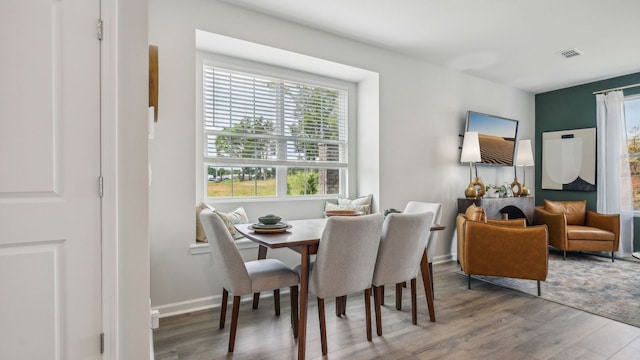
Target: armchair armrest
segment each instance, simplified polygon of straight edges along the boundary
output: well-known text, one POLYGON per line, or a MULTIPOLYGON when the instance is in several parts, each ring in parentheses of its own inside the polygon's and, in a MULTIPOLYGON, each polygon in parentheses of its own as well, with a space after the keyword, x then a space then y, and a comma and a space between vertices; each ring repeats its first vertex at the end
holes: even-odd
POLYGON ((620 214, 605 214, 594 212, 596 211, 587 210, 586 213, 585 225, 591 227, 597 228, 611 232, 615 234, 615 241, 616 243, 615 248, 617 249, 619 240, 620 224, 620 214))
POLYGON ((518 227, 504 226, 468 221, 465 225, 466 229, 464 251, 466 253, 464 271, 469 274, 512 277, 517 278, 537 280, 545 280, 547 275, 548 253, 548 236, 547 227, 543 225, 526 227, 518 227))
POLYGON ((496 220, 492 219, 487 219, 487 224, 498 225, 502 226, 515 227, 526 227, 526 219, 522 218, 520 219, 496 220))
POLYGON ((541 207, 535 207, 533 219, 535 225, 546 225, 548 229, 549 244, 559 248, 567 248, 567 226, 566 215, 563 213, 552 213, 541 207))

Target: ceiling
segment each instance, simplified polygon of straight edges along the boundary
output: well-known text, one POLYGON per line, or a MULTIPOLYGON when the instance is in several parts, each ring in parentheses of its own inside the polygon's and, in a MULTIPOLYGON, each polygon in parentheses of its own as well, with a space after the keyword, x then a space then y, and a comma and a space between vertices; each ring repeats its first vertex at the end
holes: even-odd
POLYGON ((534 93, 539 93, 632 73, 640 72, 640 21, 640 0, 632 0, 434 0, 225 0, 229 3, 340 36, 417 58, 479 77, 534 93), (560 53, 570 49, 578 49, 583 55, 566 58, 560 53))

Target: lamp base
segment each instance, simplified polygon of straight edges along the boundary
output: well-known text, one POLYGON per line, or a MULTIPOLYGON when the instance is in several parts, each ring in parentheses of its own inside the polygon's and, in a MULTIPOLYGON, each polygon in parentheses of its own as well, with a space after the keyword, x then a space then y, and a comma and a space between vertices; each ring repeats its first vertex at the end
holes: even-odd
POLYGON ((471 183, 470 183, 468 188, 465 191, 465 197, 468 198, 477 198, 477 191, 475 187, 473 187, 471 183))
POLYGON ((531 195, 531 190, 523 184, 522 187, 522 189, 519 195, 521 197, 526 197, 530 195, 531 195))
POLYGON ((485 191, 485 187, 481 180, 477 177, 472 181, 470 182, 466 190, 465 189, 465 194, 466 198, 480 198, 484 195, 485 191))
POLYGON ((513 182, 512 182, 510 186, 511 186, 512 195, 515 197, 521 196, 523 189, 523 185, 520 184, 517 178, 518 177, 515 177, 513 182))

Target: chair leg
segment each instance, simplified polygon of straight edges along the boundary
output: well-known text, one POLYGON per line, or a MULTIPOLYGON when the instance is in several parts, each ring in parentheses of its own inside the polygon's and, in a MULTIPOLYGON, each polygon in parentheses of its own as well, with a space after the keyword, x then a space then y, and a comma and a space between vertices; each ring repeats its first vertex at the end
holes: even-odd
POLYGON ((614 253, 612 250, 611 255, 611 259, 613 263, 614 261, 614 253))
POLYGON ((541 284, 539 280, 537 280, 537 284, 538 296, 541 296, 541 284))
POLYGON ((381 290, 381 305, 383 306, 385 304, 384 299, 385 288, 384 285, 382 285, 380 286, 381 290))
POLYGON ((298 334, 298 286, 291 286, 290 289, 291 312, 291 321, 293 330, 294 338, 297 338, 298 334))
POLYGON ((566 250, 564 250, 563 253, 563 260, 566 260, 566 250))
POLYGON ((220 319, 219 328, 222 329, 224 328, 225 324, 226 312, 227 308, 228 296, 228 292, 227 290, 223 288, 222 300, 221 305, 220 319))
POLYGON ((402 283, 397 283, 396 286, 396 310, 401 310, 402 304, 402 290, 403 286, 402 283))
POLYGON ((324 303, 324 299, 318 298, 317 297, 318 309, 319 322, 321 339, 322 354, 325 355, 327 354, 327 346, 326 331, 325 312, 324 303))
POLYGON ((339 317, 346 314, 346 309, 347 297, 346 295, 344 296, 340 296, 335 298, 335 306, 336 316, 339 317))
POLYGON ((432 292, 434 295, 435 298, 434 286, 433 275, 433 265, 430 261, 428 264, 430 275, 431 282, 432 292))
POLYGON ((471 289, 471 277, 469 273, 468 276, 468 289, 471 289))
POLYGON ((416 278, 412 278, 414 279, 411 279, 411 297, 412 317, 412 323, 417 326, 417 292, 416 290, 417 286, 417 282, 416 278))
POLYGON ((374 298, 374 302, 376 321, 376 327, 377 335, 380 336, 382 335, 382 331, 381 308, 381 296, 382 294, 381 287, 373 286, 374 298))
POLYGON ((341 315, 346 315, 347 299, 347 295, 345 295, 344 297, 343 295, 342 303, 341 308, 342 306, 342 311, 341 315))
POLYGON ((274 300, 275 312, 276 316, 279 316, 280 314, 280 290, 278 289, 274 289, 273 292, 274 300))
POLYGON ((232 316, 232 320, 230 332, 229 343, 228 351, 233 353, 234 349, 235 341, 237 328, 239 311, 240 303, 241 296, 234 296, 233 301, 232 316))
POLYGON ((364 291, 365 304, 366 324, 367 340, 372 342, 372 334, 371 313, 371 287, 366 288, 364 291))
POLYGON ((252 307, 253 309, 257 309, 259 304, 260 294, 261 293, 254 293, 253 296, 253 302, 252 307))

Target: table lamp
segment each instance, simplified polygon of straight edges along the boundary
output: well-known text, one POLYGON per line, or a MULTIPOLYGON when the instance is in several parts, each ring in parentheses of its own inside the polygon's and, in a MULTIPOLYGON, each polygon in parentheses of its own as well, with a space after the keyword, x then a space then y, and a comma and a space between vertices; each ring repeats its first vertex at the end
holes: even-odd
MULTIPOLYGON (((515 162, 515 166, 522 166, 523 168, 523 182, 521 187, 519 196, 525 197, 530 195, 531 193, 530 189, 526 187, 526 170, 524 167, 529 166, 534 166, 534 161, 532 151, 531 140, 529 139, 519 140, 517 149, 515 162)), ((517 178, 517 172, 516 174, 516 180, 517 178)))
POLYGON ((469 162, 469 174, 470 182, 465 192, 465 196, 468 198, 480 198, 484 193, 484 185, 477 176, 473 180, 472 173, 473 163, 481 161, 481 155, 478 134, 477 132, 465 132, 462 148, 460 160, 461 163, 469 162))

